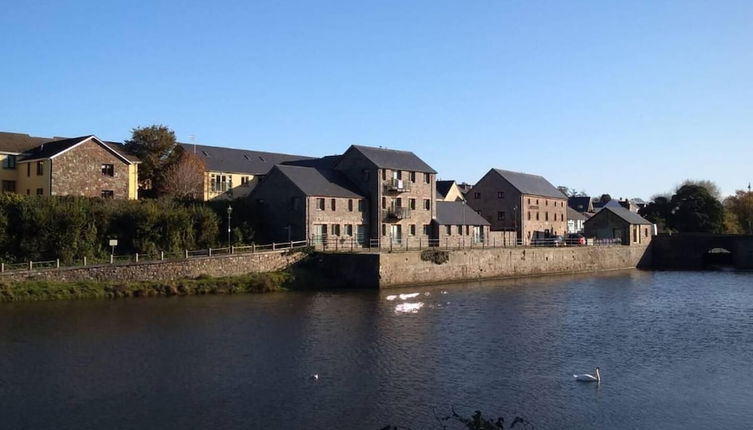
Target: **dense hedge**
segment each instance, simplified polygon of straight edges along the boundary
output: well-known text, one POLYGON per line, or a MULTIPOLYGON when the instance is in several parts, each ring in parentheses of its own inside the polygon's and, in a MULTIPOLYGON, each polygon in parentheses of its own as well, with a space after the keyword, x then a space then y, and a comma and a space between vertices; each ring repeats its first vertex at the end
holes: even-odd
POLYGON ((0 194, 0 257, 5 261, 45 260, 59 258, 65 264, 85 256, 92 258, 105 258, 110 254, 109 239, 118 239, 117 254, 132 253, 152 254, 161 251, 172 252, 216 246, 218 242, 219 226, 218 217, 212 209, 201 203, 183 203, 169 199, 133 201, 78 197, 50 197, 24 196, 16 194, 0 194))

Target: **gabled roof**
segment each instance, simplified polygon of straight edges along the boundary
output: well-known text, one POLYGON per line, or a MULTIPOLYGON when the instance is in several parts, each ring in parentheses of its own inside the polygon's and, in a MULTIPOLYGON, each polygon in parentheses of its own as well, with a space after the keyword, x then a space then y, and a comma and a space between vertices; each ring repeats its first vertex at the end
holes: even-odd
POLYGON ((466 204, 463 202, 454 202, 436 201, 436 222, 441 225, 490 225, 490 223, 482 217, 466 204))
POLYGON ((567 197, 543 177, 541 176, 518 172, 509 171, 500 169, 491 169, 506 180, 522 194, 526 194, 547 197, 566 199, 567 197))
POLYGON ((335 165, 339 162, 342 156, 340 155, 332 155, 323 157, 319 158, 310 158, 290 161, 286 161, 280 164, 299 166, 306 167, 312 167, 322 169, 334 169, 335 165))
POLYGON ((593 206, 592 204, 591 197, 585 196, 577 196, 573 197, 568 197, 568 206, 573 209, 579 212, 585 212, 593 210, 593 206))
POLYGON ((128 151, 123 143, 114 142, 108 141, 104 141, 105 145, 106 145, 111 149, 130 161, 132 163, 141 163, 141 160, 136 156, 128 151))
POLYGON ((451 188, 455 183, 455 181, 453 180, 443 180, 439 181, 436 181, 436 187, 437 193, 441 195, 443 199, 445 197, 446 197, 451 188))
POLYGON ((567 209, 567 219, 570 220, 586 220, 586 217, 580 212, 568 206, 567 209))
POLYGON ((34 137, 27 134, 6 132, 0 132, 0 152, 3 152, 19 154, 30 150, 44 143, 56 140, 52 138, 34 137))
POLYGON ((129 165, 136 162, 128 158, 119 151, 115 149, 109 144, 102 141, 93 135, 87 135, 68 139, 56 140, 44 143, 23 153, 23 158, 17 162, 28 162, 38 160, 51 159, 87 141, 91 140, 100 145, 108 151, 129 165))
POLYGON ((639 224, 643 224, 652 225, 652 223, 639 215, 628 210, 620 206, 614 207, 606 205, 598 211, 595 215, 586 220, 586 224, 592 220, 601 216, 606 212, 610 212, 614 214, 628 223, 634 225, 639 224))
POLYGON ((268 173, 275 165, 290 161, 308 159, 312 158, 303 156, 286 154, 220 147, 179 143, 179 145, 187 152, 193 152, 204 160, 209 171, 214 171, 240 173, 245 173, 253 175, 263 175, 268 173))
POLYGON ((428 173, 435 173, 437 172, 412 152, 356 145, 352 145, 346 152, 353 150, 360 153, 378 168, 382 168, 404 170, 428 173))
POLYGON ((337 171, 329 169, 320 169, 309 167, 294 166, 286 165, 278 165, 273 168, 278 170, 286 177, 307 196, 337 197, 350 198, 365 198, 355 190, 357 189, 343 174, 337 171))

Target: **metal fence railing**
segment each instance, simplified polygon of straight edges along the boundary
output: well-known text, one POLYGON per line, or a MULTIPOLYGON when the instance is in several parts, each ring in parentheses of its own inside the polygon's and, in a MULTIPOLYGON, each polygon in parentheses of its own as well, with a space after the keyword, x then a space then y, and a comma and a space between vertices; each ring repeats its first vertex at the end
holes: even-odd
POLYGON ((548 247, 603 246, 622 245, 622 240, 618 238, 614 239, 595 239, 554 237, 525 240, 517 239, 498 240, 494 238, 467 236, 446 237, 441 239, 428 239, 420 237, 408 237, 372 239, 352 238, 342 238, 331 235, 311 236, 310 242, 314 249, 326 251, 345 252, 420 250, 430 248, 436 248, 452 250, 467 249, 526 247, 548 247))
POLYGON ((0 273, 56 269, 81 267, 99 265, 121 265, 142 262, 152 262, 226 256, 238 254, 277 252, 303 248, 309 246, 308 240, 259 245, 237 246, 191 250, 185 250, 181 252, 163 252, 148 254, 132 254, 112 255, 98 258, 84 256, 69 264, 62 265, 60 259, 40 261, 12 262, 0 262, 0 273))

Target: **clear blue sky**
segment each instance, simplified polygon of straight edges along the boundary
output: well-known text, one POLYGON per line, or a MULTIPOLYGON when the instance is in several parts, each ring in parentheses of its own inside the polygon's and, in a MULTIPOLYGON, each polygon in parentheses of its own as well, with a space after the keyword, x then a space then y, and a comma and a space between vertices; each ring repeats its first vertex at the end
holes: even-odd
POLYGON ((133 127, 161 123, 173 128, 180 140, 204 144, 313 155, 340 153, 353 143, 414 151, 438 171, 440 178, 474 182, 492 167, 542 174, 553 183, 615 197, 646 197, 669 190, 685 178, 712 179, 727 195, 753 181, 753 1, 534 1, 530 0, 260 1, 28 1, 5 1, 0 16, 0 129, 50 137, 95 134, 107 140, 125 140, 133 127))

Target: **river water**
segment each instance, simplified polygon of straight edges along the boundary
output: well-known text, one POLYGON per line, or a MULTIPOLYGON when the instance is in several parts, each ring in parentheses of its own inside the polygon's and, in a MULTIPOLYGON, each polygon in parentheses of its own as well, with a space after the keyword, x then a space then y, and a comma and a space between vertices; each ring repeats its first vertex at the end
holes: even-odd
POLYGON ((378 429, 390 423, 415 429, 441 428, 434 417, 454 410, 467 415, 478 409, 491 416, 523 416, 540 429, 750 428, 753 417, 753 274, 697 272, 627 272, 590 276, 553 277, 377 291, 298 292, 278 294, 0 304, 0 429, 242 428, 313 429, 378 429), (599 365, 603 379, 600 385, 573 382, 573 374, 593 371, 599 365))

